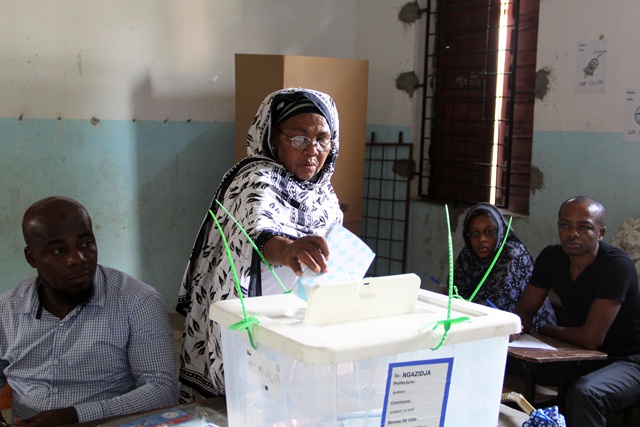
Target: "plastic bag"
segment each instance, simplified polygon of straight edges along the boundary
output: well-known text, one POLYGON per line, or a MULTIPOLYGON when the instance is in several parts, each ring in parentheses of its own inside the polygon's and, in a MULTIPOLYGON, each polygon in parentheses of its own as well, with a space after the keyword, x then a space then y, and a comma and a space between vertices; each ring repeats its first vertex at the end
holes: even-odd
POLYGON ((534 410, 530 415, 530 419, 526 421, 522 424, 522 427, 566 427, 565 417, 559 412, 558 406, 553 406, 547 408, 534 410))
POLYGON ((101 424, 97 427, 218 427, 227 426, 226 415, 211 408, 195 402, 194 404, 184 405, 143 413, 145 414, 131 415, 101 424))
POLYGON ((542 409, 535 409, 521 394, 514 392, 507 393, 504 393, 501 398, 502 403, 507 402, 516 402, 525 413, 529 415, 530 418, 523 423, 521 427, 567 427, 564 416, 559 411, 558 406, 554 406, 542 409))

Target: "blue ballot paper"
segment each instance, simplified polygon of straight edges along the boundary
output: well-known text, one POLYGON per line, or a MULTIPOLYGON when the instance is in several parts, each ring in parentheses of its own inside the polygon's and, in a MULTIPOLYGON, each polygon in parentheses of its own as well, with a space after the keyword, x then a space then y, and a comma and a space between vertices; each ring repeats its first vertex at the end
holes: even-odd
POLYGON ((306 301, 311 287, 329 283, 363 279, 376 254, 357 236, 340 224, 333 224, 325 237, 328 242, 330 253, 327 273, 316 273, 306 267, 296 282, 295 286, 297 295, 306 301))

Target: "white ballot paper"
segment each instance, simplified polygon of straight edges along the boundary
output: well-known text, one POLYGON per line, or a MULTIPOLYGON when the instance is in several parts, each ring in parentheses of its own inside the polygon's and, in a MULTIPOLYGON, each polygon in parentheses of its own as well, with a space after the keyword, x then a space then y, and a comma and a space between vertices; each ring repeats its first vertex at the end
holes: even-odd
POLYGON ((340 224, 334 224, 329 230, 325 237, 328 241, 330 253, 327 273, 316 273, 307 267, 298 279, 295 285, 297 295, 306 301, 308 297, 309 290, 313 287, 328 283, 349 281, 354 280, 361 280, 365 275, 371 263, 375 257, 374 252, 358 237, 340 224))
POLYGON ((530 348, 550 350, 556 350, 556 348, 547 344, 532 336, 528 334, 522 334, 518 339, 514 341, 509 343, 509 347, 530 348))

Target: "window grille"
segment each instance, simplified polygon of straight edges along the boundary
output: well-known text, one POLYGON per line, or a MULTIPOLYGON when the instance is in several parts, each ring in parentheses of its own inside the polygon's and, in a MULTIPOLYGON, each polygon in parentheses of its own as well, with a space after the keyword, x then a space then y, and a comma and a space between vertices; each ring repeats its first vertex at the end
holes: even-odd
POLYGON ((425 48, 423 76, 423 97, 418 192, 423 198, 448 202, 473 203, 487 200, 499 207, 523 214, 528 213, 531 166, 531 156, 539 0, 429 0, 424 10, 425 48))
POLYGON ((365 178, 361 237, 376 254, 375 258, 367 274, 369 276, 379 276, 406 273, 406 261, 409 201, 410 197, 410 181, 415 172, 415 167, 412 158, 412 144, 402 144, 402 133, 399 134, 399 143, 381 143, 375 142, 375 135, 371 134, 371 143, 366 144, 365 159, 365 178))

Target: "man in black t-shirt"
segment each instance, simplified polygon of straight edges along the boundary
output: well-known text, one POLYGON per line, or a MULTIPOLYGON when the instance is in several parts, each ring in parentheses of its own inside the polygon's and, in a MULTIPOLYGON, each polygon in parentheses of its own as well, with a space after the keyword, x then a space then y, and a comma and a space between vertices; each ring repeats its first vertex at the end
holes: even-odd
POLYGON ((568 324, 560 326, 546 325, 540 328, 541 333, 587 349, 596 349, 607 353, 609 357, 605 366, 579 377, 567 392, 565 409, 569 427, 606 426, 606 413, 620 411, 631 405, 640 398, 640 294, 636 269, 629 256, 619 249, 601 241, 605 233, 605 207, 598 201, 588 196, 579 196, 565 201, 560 208, 558 218, 558 231, 560 244, 546 247, 536 260, 532 276, 514 312, 521 317, 524 332, 529 331, 533 317, 551 289, 558 295, 568 317, 568 324))

